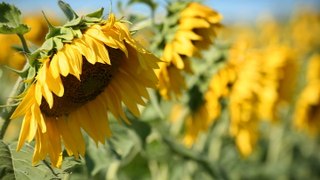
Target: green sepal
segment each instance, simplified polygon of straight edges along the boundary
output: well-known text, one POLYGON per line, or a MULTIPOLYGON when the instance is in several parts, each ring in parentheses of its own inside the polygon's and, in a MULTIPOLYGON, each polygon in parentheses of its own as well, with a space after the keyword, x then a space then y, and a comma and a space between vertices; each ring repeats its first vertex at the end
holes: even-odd
POLYGON ((81 38, 82 37, 82 33, 80 29, 74 29, 72 32, 74 37, 79 38, 81 38))
POLYGON ((64 40, 69 41, 70 41, 74 39, 74 33, 72 32, 73 30, 71 28, 61 27, 60 32, 61 34, 57 36, 54 37, 59 38, 64 40))
POLYGON ((83 19, 85 23, 85 24, 89 25, 87 24, 91 25, 93 23, 98 23, 102 21, 102 18, 90 17, 84 16, 83 19))
POLYGON ((38 59, 39 55, 40 57, 41 51, 39 49, 29 54, 26 54, 28 61, 30 66, 34 67, 37 63, 35 62, 37 62, 36 59, 38 59))
POLYGON ((49 26, 49 32, 46 34, 45 39, 48 39, 57 35, 59 35, 60 31, 60 28, 52 26, 49 26))
POLYGON ((70 27, 79 26, 81 24, 82 20, 82 18, 80 17, 77 18, 67 22, 64 26, 65 27, 70 27))
POLYGON ((27 77, 28 71, 28 69, 20 70, 18 70, 8 66, 4 66, 5 68, 17 74, 21 77, 23 78, 27 77))
POLYGON ((69 4, 64 2, 65 1, 59 0, 58 3, 58 4, 60 8, 64 13, 69 20, 71 20, 75 19, 79 17, 71 7, 69 4))
POLYGON ((48 39, 44 42, 40 48, 43 50, 49 51, 53 49, 54 47, 53 38, 50 38, 48 39))
POLYGON ((106 22, 102 18, 104 8, 100 8, 100 9, 96 11, 80 17, 73 11, 69 4, 59 0, 58 3, 60 7, 68 17, 69 21, 62 26, 52 26, 48 21, 46 17, 45 17, 48 23, 49 27, 49 32, 46 36, 46 40, 43 44, 37 51, 39 51, 38 55, 36 59, 47 57, 49 57, 58 50, 62 49, 65 43, 71 43, 73 39, 82 37, 82 31, 95 24, 102 24, 106 22))
POLYGON ((29 67, 28 69, 28 73, 26 78, 25 81, 28 82, 33 82, 36 75, 36 68, 34 67, 29 67))
POLYGON ((88 14, 84 16, 94 18, 100 18, 98 19, 102 18, 103 13, 104 9, 105 8, 100 8, 100 9, 94 12, 88 14))
POLYGON ((53 40, 55 49, 59 50, 63 48, 63 42, 62 41, 64 40, 58 37, 54 37, 52 38, 53 40))
POLYGON ((24 34, 30 31, 30 29, 27 25, 23 24, 22 25, 21 17, 21 13, 19 9, 13 5, 8 4, 4 2, 0 3, 0 33, 5 34, 24 34))

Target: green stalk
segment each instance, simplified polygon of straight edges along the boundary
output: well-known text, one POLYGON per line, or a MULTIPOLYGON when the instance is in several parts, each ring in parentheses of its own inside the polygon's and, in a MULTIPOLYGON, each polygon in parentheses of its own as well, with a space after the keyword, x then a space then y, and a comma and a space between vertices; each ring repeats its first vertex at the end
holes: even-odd
POLYGON ((207 173, 214 179, 228 179, 228 178, 221 168, 218 165, 208 161, 207 157, 205 157, 202 155, 190 149, 188 149, 179 144, 177 144, 167 136, 166 135, 162 135, 164 143, 171 149, 171 151, 178 155, 182 157, 193 161, 197 163, 202 166, 207 173))
MULTIPOLYGON (((12 106, 13 103, 14 105, 14 98, 11 97, 15 97, 23 92, 25 87, 23 83, 22 84, 22 79, 23 78, 19 77, 16 82, 8 99, 6 103, 6 108, 3 109, 0 115, 1 119, 5 120, 4 121, 0 131, 0 140, 2 140, 11 121, 10 120, 11 115, 12 115, 15 110, 17 106, 12 106)), ((20 39, 21 42, 23 47, 24 53, 30 53, 30 52, 25 39, 23 35, 21 34, 17 34, 20 39)), ((28 64, 29 63, 26 63, 23 69, 24 70, 29 67, 28 64)))
POLYGON ((10 98, 8 99, 6 103, 7 107, 3 109, 0 115, 0 116, 4 121, 4 122, 1 128, 0 133, 0 139, 3 139, 6 131, 10 123, 10 118, 14 111, 15 111, 16 107, 17 106, 11 106, 11 104, 13 104, 14 99, 12 97, 16 96, 22 93, 24 89, 24 85, 20 82, 23 80, 19 77, 19 78, 16 82, 16 83, 13 88, 12 93, 10 94, 10 98))

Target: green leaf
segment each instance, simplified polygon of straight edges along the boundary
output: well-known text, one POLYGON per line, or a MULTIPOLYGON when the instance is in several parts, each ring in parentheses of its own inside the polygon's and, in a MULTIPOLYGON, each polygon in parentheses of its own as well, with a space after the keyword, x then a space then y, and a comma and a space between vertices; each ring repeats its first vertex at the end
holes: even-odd
POLYGON ((146 138, 150 135, 151 131, 151 127, 146 123, 142 121, 140 121, 136 119, 131 118, 130 123, 131 121, 131 125, 128 125, 128 128, 133 129, 137 135, 138 135, 142 142, 143 147, 144 146, 146 142, 146 138))
POLYGON ((58 169, 51 167, 47 161, 43 161, 39 163, 35 166, 32 166, 32 156, 34 149, 31 145, 25 144, 20 151, 16 151, 17 143, 7 144, 0 140, 0 179, 19 179, 17 180, 24 179, 66 179, 73 168, 79 165, 79 161, 75 161, 74 159, 70 157, 65 159, 62 165, 62 169, 58 169))
POLYGON ((28 32, 29 32, 30 28, 26 25, 24 24, 22 24, 21 18, 21 14, 20 10, 16 7, 3 2, 0 5, 0 33, 5 34, 24 34, 28 32))
MULTIPOLYGON (((31 161, 33 152, 33 147, 29 145, 25 145, 18 153, 15 149, 17 143, 9 144, 11 145, 6 144, 2 141, 0 141, 0 179, 49 179, 58 178, 58 172, 52 173, 50 169, 43 163, 38 164, 37 166, 33 166, 31 161)), ((65 175, 59 173, 59 176, 61 177, 65 175)))

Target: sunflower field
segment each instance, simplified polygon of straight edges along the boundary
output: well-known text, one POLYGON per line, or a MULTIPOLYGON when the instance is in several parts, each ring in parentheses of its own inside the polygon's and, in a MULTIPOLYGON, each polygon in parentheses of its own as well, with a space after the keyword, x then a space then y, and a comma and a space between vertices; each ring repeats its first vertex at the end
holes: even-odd
POLYGON ((90 2, 81 10, 75 8, 78 1, 57 0, 56 5, 61 11, 42 11, 41 7, 31 13, 24 13, 16 1, 5 1, 0 4, 0 179, 8 180, 15 179, 68 179, 72 180, 93 179, 131 180, 140 179, 164 180, 197 179, 201 180, 222 179, 320 179, 320 3, 315 1, 312 7, 302 6, 284 16, 269 14, 251 18, 250 22, 242 22, 216 8, 213 0, 202 1, 178 0, 148 0, 106 1, 104 6, 93 11, 89 11, 90 2), (138 11, 130 11, 138 7, 138 11))

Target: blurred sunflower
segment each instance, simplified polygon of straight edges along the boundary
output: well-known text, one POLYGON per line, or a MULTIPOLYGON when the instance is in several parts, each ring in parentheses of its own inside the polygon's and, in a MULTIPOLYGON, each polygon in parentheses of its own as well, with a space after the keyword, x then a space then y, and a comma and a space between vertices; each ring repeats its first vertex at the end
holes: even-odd
POLYGON ((297 77, 298 63, 297 65, 296 55, 293 50, 288 47, 281 45, 274 45, 267 48, 263 49, 264 58, 261 62, 261 79, 260 83, 262 87, 263 87, 259 93, 259 113, 260 118, 275 121, 279 120, 278 114, 281 107, 283 107, 292 101, 293 93, 295 89, 297 77))
POLYGON ((212 123, 213 118, 209 115, 213 115, 212 114, 206 105, 206 100, 203 98, 205 98, 200 91, 198 86, 192 86, 194 87, 190 89, 189 94, 190 96, 188 102, 186 106, 178 104, 174 105, 172 109, 170 118, 171 118, 172 123, 178 123, 176 124, 182 123, 179 120, 181 119, 184 125, 183 142, 187 147, 191 147, 195 142, 197 138, 200 133, 205 131, 209 128, 212 123))
MULTIPOLYGON (((256 143, 258 138, 258 111, 256 108, 258 104, 258 95, 261 89, 260 83, 259 82, 261 78, 260 69, 260 63, 261 55, 257 52, 251 49, 250 53, 243 57, 243 61, 239 62, 237 69, 237 77, 230 94, 229 110, 231 118, 230 131, 232 136, 234 136, 236 144, 241 154, 245 157, 251 154, 256 143)), ((243 56, 243 54, 239 54, 239 56, 243 56)))
POLYGON ((183 140, 183 142, 186 146, 190 147, 193 145, 197 138, 200 132, 204 132, 208 130, 208 129, 212 123, 212 119, 209 115, 210 110, 203 104, 194 111, 190 112, 187 116, 185 120, 185 132, 183 140))
POLYGON ((110 14, 108 20, 102 20, 100 16, 96 18, 91 13, 89 18, 80 17, 62 26, 60 30, 62 34, 48 38, 42 47, 43 56, 40 52, 38 72, 34 80, 25 93, 19 105, 11 117, 13 119, 25 115, 20 133, 17 149, 21 148, 25 141, 30 141, 35 138, 36 143, 33 158, 33 164, 45 158, 48 154, 54 167, 60 167, 62 159, 62 143, 69 156, 73 155, 77 158, 85 154, 85 142, 82 135, 81 128, 97 143, 103 143, 111 134, 108 123, 108 110, 118 119, 128 120, 122 108, 122 101, 134 115, 139 116, 138 104, 144 105, 149 96, 146 88, 156 88, 158 80, 154 71, 158 66, 159 59, 144 49, 132 38, 128 29, 124 23, 116 19, 114 15, 110 14), (58 47, 48 50, 46 44, 53 40, 58 47))
POLYGON ((320 47, 320 37, 315 34, 320 34, 320 15, 319 11, 317 11, 310 9, 306 9, 296 14, 292 20, 290 30, 290 36, 292 40, 294 46, 301 55, 305 54, 309 52, 317 51, 320 47))
POLYGON ((296 109, 294 115, 294 122, 296 127, 303 130, 307 130, 309 133, 314 135, 320 132, 320 54, 315 54, 310 58, 307 73, 307 84, 301 93, 298 100, 296 105, 296 109))
POLYGON ((160 69, 158 73, 159 81, 159 91, 162 96, 166 99, 172 99, 172 94, 177 97, 181 96, 181 92, 185 87, 185 81, 181 70, 191 73, 190 62, 185 59, 192 57, 196 55, 200 56, 200 50, 206 49, 212 44, 215 37, 217 28, 221 26, 220 23, 222 16, 218 13, 210 8, 195 2, 190 3, 181 11, 179 21, 178 28, 173 37, 171 41, 166 44, 164 50, 162 58, 166 64, 161 65, 160 69))
MULTIPOLYGON (((228 64, 220 70, 213 76, 211 80, 207 91, 206 91, 203 96, 199 89, 195 86, 191 89, 189 93, 191 97, 188 104, 188 112, 183 119, 185 123, 185 131, 183 137, 183 142, 186 146, 191 147, 196 141, 198 137, 201 132, 206 132, 215 121, 220 115, 222 108, 220 102, 221 98, 227 97, 230 93, 231 87, 235 80, 236 76, 235 71, 233 66, 228 64)), ((185 110, 184 106, 180 105, 176 105, 172 108, 171 115, 171 119, 173 123, 181 123, 176 120, 181 118, 185 110)))
POLYGON ((225 98, 229 96, 232 89, 232 85, 233 85, 236 79, 236 73, 235 68, 232 64, 227 64, 226 66, 221 69, 212 77, 207 91, 205 94, 205 101, 207 108, 208 106, 210 116, 213 120, 219 117, 222 108, 220 102, 221 98, 225 98))

